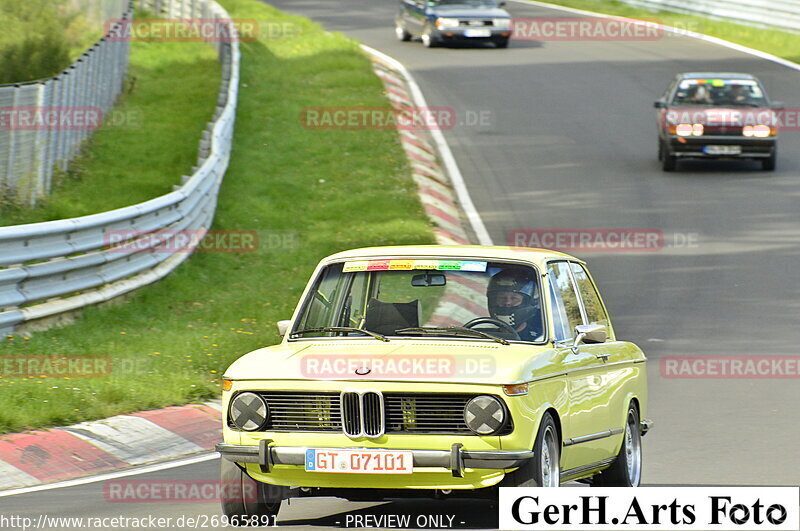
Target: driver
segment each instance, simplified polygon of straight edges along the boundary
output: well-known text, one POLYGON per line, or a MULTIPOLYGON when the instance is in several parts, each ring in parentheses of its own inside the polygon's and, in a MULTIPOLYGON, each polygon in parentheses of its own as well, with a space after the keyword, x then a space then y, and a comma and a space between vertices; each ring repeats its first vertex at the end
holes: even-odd
POLYGON ((538 285, 529 271, 506 269, 494 275, 489 282, 487 292, 488 307, 491 317, 506 323, 516 330, 522 341, 532 341, 537 339, 541 334, 542 325, 540 311, 538 304, 538 285))

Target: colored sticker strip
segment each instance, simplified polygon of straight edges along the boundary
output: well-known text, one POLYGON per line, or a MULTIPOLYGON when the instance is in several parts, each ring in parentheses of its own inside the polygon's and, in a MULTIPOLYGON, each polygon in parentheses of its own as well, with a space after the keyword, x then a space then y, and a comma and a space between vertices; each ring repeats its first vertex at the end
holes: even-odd
POLYGON ((343 272, 379 271, 390 270, 412 270, 416 269, 485 272, 487 268, 487 262, 481 261, 437 260, 424 259, 426 260, 380 260, 358 261, 345 262, 343 272))

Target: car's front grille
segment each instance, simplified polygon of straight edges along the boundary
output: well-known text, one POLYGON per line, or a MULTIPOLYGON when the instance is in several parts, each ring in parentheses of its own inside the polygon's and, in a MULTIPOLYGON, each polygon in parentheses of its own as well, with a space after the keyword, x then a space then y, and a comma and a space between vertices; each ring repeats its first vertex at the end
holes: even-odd
MULTIPOLYGON (((355 391, 333 392, 265 392, 258 393, 268 404, 269 418, 264 430, 283 432, 309 431, 314 432, 342 432, 351 437, 380 437, 383 433, 398 434, 450 434, 473 435, 464 420, 464 409, 468 401, 478 395, 461 393, 382 393, 368 391, 360 393, 355 391)), ((512 424, 509 420, 498 434, 504 435, 512 432, 512 424)))
POLYGON ((459 19, 459 26, 466 27, 478 27, 493 26, 493 19, 459 19))
POLYGON ((272 431, 342 431, 340 403, 340 393, 325 393, 263 392, 259 393, 267 402, 269 410, 269 420, 268 429, 272 431))

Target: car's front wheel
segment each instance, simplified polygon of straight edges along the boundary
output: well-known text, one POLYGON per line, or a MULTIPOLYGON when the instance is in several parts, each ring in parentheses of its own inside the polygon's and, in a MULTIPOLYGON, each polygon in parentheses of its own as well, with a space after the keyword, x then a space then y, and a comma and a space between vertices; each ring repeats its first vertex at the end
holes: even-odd
POLYGON ((561 443, 556 424, 550 413, 544 413, 533 449, 534 457, 526 462, 527 463, 508 475, 507 485, 517 487, 558 487, 560 483, 560 451, 561 443))
POLYGON ((670 154, 668 149, 664 142, 662 142, 660 152, 661 154, 662 170, 666 172, 670 172, 676 170, 677 161, 677 157, 670 154))
POLYGON ((592 480, 592 486, 627 487, 638 487, 641 481, 642 464, 641 433, 638 409, 632 403, 628 409, 623 442, 621 449, 612 466, 602 472, 592 480))
POLYGON ((436 47, 439 44, 435 36, 433 35, 431 25, 426 25, 422 33, 421 38, 422 43, 425 47, 430 48, 436 47))
POLYGON ((398 40, 403 42, 407 42, 411 40, 412 36, 403 26, 401 22, 397 21, 395 29, 396 36, 398 40))
POLYGON ((509 44, 509 38, 500 38, 495 40, 494 41, 495 47, 498 48, 508 48, 509 44))
POLYGON ((280 509, 285 487, 268 485, 254 480, 232 461, 222 458, 220 476, 221 484, 221 498, 222 512, 228 519, 228 523, 233 526, 273 526, 280 509))
POLYGON ((773 171, 776 169, 776 165, 777 155, 776 150, 774 150, 769 157, 761 160, 762 169, 765 171, 773 171))

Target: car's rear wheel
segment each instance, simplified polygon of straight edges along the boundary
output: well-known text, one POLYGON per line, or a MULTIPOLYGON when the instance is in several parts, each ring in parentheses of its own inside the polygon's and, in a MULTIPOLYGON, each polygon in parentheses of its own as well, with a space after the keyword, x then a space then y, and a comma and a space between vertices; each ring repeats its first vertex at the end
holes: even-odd
POLYGON ((668 149, 662 141, 661 148, 661 154, 662 170, 666 172, 670 172, 676 170, 677 161, 677 157, 670 154, 668 149))
POLYGON ((533 449, 534 457, 525 464, 507 476, 508 480, 505 484, 509 486, 524 487, 558 487, 560 483, 560 450, 561 444, 556 424, 550 413, 546 413, 542 419, 533 449))
POLYGON ((221 482, 221 502, 223 514, 228 517, 230 525, 239 526, 269 526, 273 525, 280 509, 285 487, 269 485, 254 480, 233 462, 223 458, 221 462, 220 478, 221 482))
POLYGON ((398 40, 403 42, 407 42, 411 40, 412 36, 407 30, 403 27, 401 22, 396 22, 395 32, 398 40))
POLYGON ((496 48, 508 48, 509 44, 509 38, 502 38, 500 39, 496 39, 494 42, 496 48))
POLYGON ((619 453, 612 466, 602 472, 592 480, 592 486, 626 487, 638 487, 641 481, 642 465, 641 434, 638 409, 632 403, 628 409, 623 442, 619 453))
POLYGON ((422 33, 421 38, 422 43, 425 47, 430 48, 436 47, 439 44, 437 40, 433 35, 430 25, 426 25, 422 33))
POLYGON ((767 158, 761 160, 762 169, 765 171, 773 171, 776 169, 776 165, 777 155, 776 150, 773 150, 772 154, 767 158))

